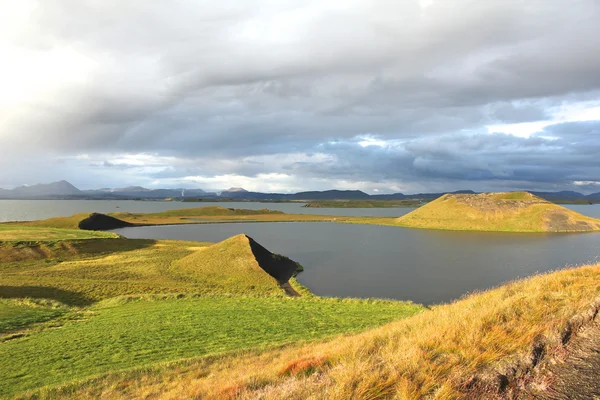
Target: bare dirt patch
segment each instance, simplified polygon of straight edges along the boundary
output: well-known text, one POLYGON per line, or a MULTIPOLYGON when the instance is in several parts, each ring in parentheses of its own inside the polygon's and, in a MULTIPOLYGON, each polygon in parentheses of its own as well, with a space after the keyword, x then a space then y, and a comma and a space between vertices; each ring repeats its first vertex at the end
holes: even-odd
POLYGON ((586 231, 593 230, 598 228, 597 224, 594 224, 590 222, 578 220, 576 221, 571 220, 568 215, 563 212, 557 210, 549 212, 546 215, 547 220, 546 225, 549 230, 562 231, 586 231))
POLYGON ((550 204, 549 202, 540 198, 533 196, 531 198, 523 200, 517 199, 504 199, 500 197, 495 193, 483 193, 478 195, 461 194, 450 196, 446 199, 450 199, 454 198, 457 202, 465 204, 479 211, 488 213, 500 211, 504 212, 509 211, 517 211, 525 209, 534 205, 543 204, 550 204))

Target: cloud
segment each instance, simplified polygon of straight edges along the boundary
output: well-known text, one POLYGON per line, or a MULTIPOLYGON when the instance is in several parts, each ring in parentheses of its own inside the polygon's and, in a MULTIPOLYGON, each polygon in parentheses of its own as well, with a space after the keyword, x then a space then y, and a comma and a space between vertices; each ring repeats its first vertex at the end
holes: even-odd
POLYGON ((281 186, 309 189, 320 185, 415 189, 470 184, 491 188, 525 184, 545 186, 574 185, 573 181, 595 180, 596 163, 591 156, 599 147, 596 122, 578 123, 568 117, 600 103, 599 3, 594 0, 576 0, 568 4, 557 0, 423 1, 364 0, 221 2, 183 0, 166 5, 124 1, 71 0, 56 2, 26 0, 4 4, 0 24, 0 124, 0 167, 29 164, 0 178, 0 182, 56 180, 69 177, 86 185, 117 186, 110 179, 126 184, 191 182, 184 177, 245 177, 250 180, 281 173, 302 184, 281 186), (549 125, 543 131, 524 138, 488 131, 487 127, 524 123, 549 125), (71 158, 84 152, 94 159, 79 171, 40 167, 55 159, 68 159, 67 165, 83 164, 71 158), (142 166, 113 160, 125 156, 141 157, 142 166), (363 137, 384 142, 385 146, 360 146, 363 137))

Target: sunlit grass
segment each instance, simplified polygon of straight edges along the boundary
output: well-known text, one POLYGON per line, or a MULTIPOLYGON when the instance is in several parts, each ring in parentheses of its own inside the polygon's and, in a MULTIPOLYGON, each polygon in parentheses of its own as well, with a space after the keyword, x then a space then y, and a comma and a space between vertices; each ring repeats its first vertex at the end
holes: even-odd
POLYGON ((21 329, 35 323, 47 321, 65 314, 68 310, 65 306, 59 303, 50 301, 37 301, 30 299, 0 299, 0 334, 21 329))
POLYGON ((531 346, 539 335, 557 340, 567 320, 587 307, 600 293, 600 264, 537 276, 474 295, 467 298, 367 332, 314 344, 294 346, 258 354, 232 356, 165 367, 123 376, 110 375, 88 384, 76 384, 59 393, 67 398, 93 398, 99 394, 114 398, 127 396, 134 398, 160 396, 167 399, 188 398, 224 399, 231 398, 255 399, 308 398, 344 399, 355 398, 393 398, 404 399, 421 398, 444 399, 469 397, 460 389, 471 376, 514 360, 530 357, 531 346), (308 366, 298 373, 283 373, 298 365, 308 366))
POLYGON ((600 220, 585 216, 537 197, 525 192, 516 192, 512 193, 497 193, 474 195, 446 195, 421 207, 414 211, 397 219, 396 224, 403 227, 451 230, 491 231, 508 232, 588 231, 600 230, 600 220))
POLYGON ((247 348, 259 349, 278 344, 312 340, 326 336, 360 330, 409 316, 421 310, 420 306, 399 302, 298 298, 218 297, 153 300, 111 300, 93 307, 84 321, 68 321, 59 329, 48 329, 0 345, 0 393, 5 395, 17 393, 43 385, 64 383, 77 378, 160 362, 227 352, 247 348))
POLYGON ((101 238, 115 238, 119 235, 109 232, 86 231, 77 229, 69 229, 54 227, 35 226, 11 224, 0 224, 0 241, 46 241, 69 240, 78 239, 101 238))

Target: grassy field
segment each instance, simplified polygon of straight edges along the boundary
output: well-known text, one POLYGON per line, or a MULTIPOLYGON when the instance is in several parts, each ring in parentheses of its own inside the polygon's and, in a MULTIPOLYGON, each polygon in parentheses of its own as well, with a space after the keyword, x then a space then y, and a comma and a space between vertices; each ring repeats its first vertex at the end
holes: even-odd
MULTIPOLYGON (((469 398, 468 387, 474 376, 489 376, 519 360, 530 360, 532 345, 541 339, 560 342, 566 322, 600 295, 600 264, 533 277, 427 310, 416 304, 392 301, 318 298, 291 280, 291 285, 304 296, 290 298, 274 278, 267 274, 249 238, 242 234, 216 244, 158 240, 129 240, 110 234, 99 236, 59 227, 78 222, 75 215, 67 223, 57 218, 39 228, 34 224, 2 224, 2 231, 11 239, 0 243, 0 397, 61 399, 182 398, 246 399, 317 398, 339 399, 358 398, 469 398)), ((501 202, 524 201, 519 198, 500 198, 501 202)), ((164 221, 182 216, 154 217, 164 221)), ((257 214, 266 217, 281 217, 281 214, 257 214)), ((361 223, 361 218, 338 221, 361 223)), ((366 218, 386 223, 390 219, 366 218)))
POLYGON ((452 230, 493 231, 516 232, 567 232, 596 231, 600 230, 600 220, 585 216, 542 199, 526 192, 513 192, 509 193, 496 193, 473 195, 445 195, 438 199, 427 204, 412 212, 397 219, 396 224, 403 227, 452 230))
MULTIPOLYGON (((296 264, 282 256, 259 256, 248 237, 238 235, 217 244, 179 241, 129 240, 112 234, 57 228, 52 225, 66 226, 60 219, 53 219, 42 227, 31 224, 4 224, 1 229, 10 240, 0 242, 0 396, 14 395, 50 384, 60 384, 117 371, 152 367, 158 363, 218 355, 244 350, 261 351, 272 346, 311 341, 329 336, 358 331, 410 316, 423 310, 421 306, 405 302, 327 299, 314 296, 291 279, 291 290, 286 289, 263 269, 266 261, 297 269, 296 264), (302 293, 302 297, 288 297, 286 293, 302 293)), ((70 218, 69 224, 76 223, 79 216, 70 218)))
POLYGON ((58 302, 45 300, 39 301, 25 298, 23 299, 0 299, 0 334, 21 329, 26 327, 35 323, 44 322, 61 316, 68 312, 68 308, 58 302))
POLYGON ((75 228, 71 229, 67 229, 59 227, 53 227, 7 224, 0 224, 0 242, 37 241, 54 241, 80 239, 109 238, 115 238, 119 236, 109 232, 87 231, 80 230, 75 228))
POLYGON ((109 300, 87 309, 87 314, 83 320, 65 322, 60 329, 46 329, 0 345, 0 393, 4 395, 18 393, 44 385, 65 383, 71 380, 98 374, 157 363, 251 348, 258 349, 279 344, 312 340, 340 333, 361 330, 412 315, 422 307, 397 302, 321 299, 316 298, 298 299, 287 298, 199 297, 191 298, 154 300, 118 298, 109 300))
MULTIPOLYGON (((73 251, 50 252, 49 247, 43 247, 50 258, 43 258, 28 245, 0 247, 0 271, 2 278, 0 285, 0 297, 17 297, 48 298, 71 305, 84 306, 100 300, 127 294, 191 293, 248 295, 257 296, 285 296, 278 283, 263 271, 252 254, 248 240, 244 235, 239 235, 217 244, 196 242, 116 239, 106 239, 86 242, 82 241, 72 243, 73 251)), ((292 285, 301 290, 296 284, 292 280, 292 285)))
POLYGON ((600 293, 600 264, 533 277, 470 296, 451 304, 436 306, 430 311, 362 333, 306 345, 296 345, 264 352, 221 357, 171 365, 123 375, 109 375, 87 383, 77 383, 60 390, 45 392, 50 396, 59 396, 70 399, 95 398, 101 394, 106 398, 152 398, 159 396, 164 399, 196 398, 211 399, 279 399, 283 398, 372 399, 385 398, 414 399, 418 398, 441 399, 482 398, 468 393, 467 383, 475 376, 492 376, 506 370, 512 365, 525 364, 530 360, 533 344, 541 340, 560 344, 567 320, 585 310, 600 293))

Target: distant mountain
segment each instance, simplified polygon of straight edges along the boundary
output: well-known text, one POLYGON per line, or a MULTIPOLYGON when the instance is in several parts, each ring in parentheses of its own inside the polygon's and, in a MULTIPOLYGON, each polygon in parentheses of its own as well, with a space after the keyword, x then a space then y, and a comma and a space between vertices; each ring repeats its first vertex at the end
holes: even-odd
MULTIPOLYGON (((219 194, 198 189, 186 189, 182 188, 168 189, 150 189, 139 186, 131 186, 120 188, 105 188, 94 190, 80 190, 65 180, 57 182, 18 187, 12 190, 0 188, 0 198, 21 199, 139 199, 159 200, 167 198, 182 199, 196 199, 261 201, 322 200, 389 200, 418 199, 431 200, 448 193, 445 192, 435 193, 420 193, 407 195, 402 193, 371 195, 359 190, 342 190, 308 191, 291 194, 252 192, 240 187, 233 187, 223 191, 219 194)), ((588 195, 573 191, 543 192, 532 191, 531 193, 552 202, 561 203, 577 203, 600 202, 600 192, 588 195)), ((449 194, 477 194, 471 190, 459 190, 449 194)))
MULTIPOLYGON (((371 199, 390 200, 413 199, 434 199, 440 197, 445 194, 448 194, 447 192, 441 192, 439 193, 421 193, 409 195, 406 195, 402 193, 398 193, 381 195, 375 195, 371 196, 371 199)), ((453 192, 449 192, 449 194, 471 194, 476 194, 476 192, 469 190, 460 190, 453 192)))
POLYGON ((543 198, 550 201, 554 199, 563 200, 575 200, 585 198, 583 197, 587 197, 581 193, 572 191, 547 192, 543 192, 531 191, 530 193, 543 198))
POLYGON ((329 200, 333 199, 340 200, 368 199, 373 197, 359 190, 328 190, 326 191, 313 191, 301 192, 291 195, 287 195, 289 199, 298 200, 329 200))
MULTIPOLYGON (((220 193, 220 197, 233 199, 242 198, 247 199, 246 195, 247 196, 252 196, 254 192, 250 192, 244 189, 244 188, 237 187, 233 187, 228 189, 224 190, 220 193)), ((262 195, 262 192, 261 194, 258 195, 262 195)))
POLYGON ((171 197, 175 198, 190 197, 215 197, 217 193, 210 193, 206 192, 201 189, 185 189, 181 188, 173 189, 150 189, 139 186, 132 186, 121 188, 104 188, 96 190, 80 190, 65 180, 46 184, 40 184, 28 186, 20 186, 11 190, 5 189, 0 189, 0 198, 21 199, 91 199, 129 199, 133 198, 152 199, 163 199, 171 197))
POLYGON ((105 189, 85 191, 90 196, 102 198, 102 197, 121 198, 137 198, 160 199, 168 198, 203 197, 213 197, 217 195, 214 193, 208 193, 201 189, 186 189, 182 188, 170 189, 150 189, 139 186, 129 186, 129 187, 109 189, 105 189))
POLYGON ((121 192, 147 192, 152 190, 139 186, 127 186, 129 187, 111 189, 107 189, 107 191, 120 193, 121 192))
POLYGON ((587 196, 585 197, 590 200, 600 201, 600 192, 596 193, 594 193, 587 196))
POLYGON ((45 184, 39 184, 28 186, 20 186, 10 190, 4 190, 0 193, 3 197, 20 198, 56 197, 61 196, 70 196, 83 194, 80 190, 68 182, 63 180, 62 181, 45 184))
POLYGON ((291 194, 252 192, 239 188, 233 188, 221 192, 220 197, 224 199, 255 200, 273 200, 277 201, 286 200, 327 200, 338 199, 342 200, 361 199, 366 199, 371 198, 371 196, 361 191, 355 190, 340 190, 312 191, 302 192, 291 194))

